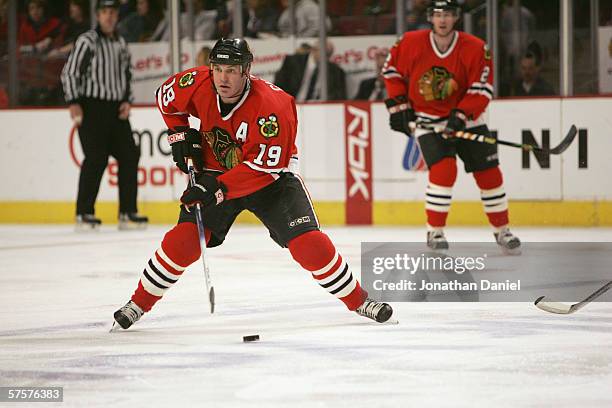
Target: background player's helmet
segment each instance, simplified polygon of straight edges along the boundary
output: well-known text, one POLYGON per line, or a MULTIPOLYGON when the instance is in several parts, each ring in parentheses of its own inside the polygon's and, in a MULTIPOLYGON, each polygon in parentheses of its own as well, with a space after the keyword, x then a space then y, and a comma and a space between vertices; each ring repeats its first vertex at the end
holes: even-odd
POLYGON ((453 11, 458 18, 460 14, 460 6, 456 0, 433 0, 427 9, 427 15, 429 20, 435 11, 444 11, 446 10, 453 11))
POLYGON ((236 38, 232 39, 228 39, 220 38, 215 44, 210 54, 209 58, 210 64, 241 65, 245 69, 253 60, 253 55, 247 42, 243 39, 236 38))

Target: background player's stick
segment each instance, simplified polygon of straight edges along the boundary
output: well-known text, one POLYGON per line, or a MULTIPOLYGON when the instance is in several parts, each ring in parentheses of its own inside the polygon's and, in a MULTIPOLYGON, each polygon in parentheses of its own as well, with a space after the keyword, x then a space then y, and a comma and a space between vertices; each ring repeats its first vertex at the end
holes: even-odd
MULTIPOLYGON (((529 144, 524 144, 511 142, 497 139, 488 136, 462 131, 455 132, 454 137, 482 143, 503 145, 520 148, 527 151, 531 151, 547 153, 556 155, 564 152, 572 143, 577 133, 577 129, 575 125, 572 125, 570 129, 562 141, 556 146, 551 149, 547 149, 529 144)), ((409 127, 413 130, 417 128, 432 130, 437 133, 442 133, 444 128, 439 126, 437 127, 433 125, 415 122, 410 122, 409 127)))
POLYGON ((594 292, 582 301, 578 303, 570 305, 558 302, 550 301, 546 300, 546 297, 544 296, 539 297, 534 303, 540 309, 551 313, 562 314, 570 314, 580 309, 589 303, 609 290, 612 286, 612 280, 594 292))
MULTIPOLYGON (((196 221, 198 229, 201 252, 201 259, 202 261, 210 309, 210 313, 213 314, 215 305, 215 294, 205 253, 206 251, 206 241, 203 221, 201 211, 201 205, 198 203, 195 205, 196 209, 195 213, 196 217, 196 221)), ((191 187, 196 184, 195 173, 191 160, 188 161, 189 177, 189 183, 191 187)))

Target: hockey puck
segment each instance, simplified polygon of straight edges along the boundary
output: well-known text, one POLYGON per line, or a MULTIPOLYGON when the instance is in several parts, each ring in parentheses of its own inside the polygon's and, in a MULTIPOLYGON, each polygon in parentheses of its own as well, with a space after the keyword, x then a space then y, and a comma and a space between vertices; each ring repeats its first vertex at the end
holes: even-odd
POLYGON ((243 336, 243 342, 252 342, 257 341, 260 339, 259 335, 249 335, 247 336, 243 336))

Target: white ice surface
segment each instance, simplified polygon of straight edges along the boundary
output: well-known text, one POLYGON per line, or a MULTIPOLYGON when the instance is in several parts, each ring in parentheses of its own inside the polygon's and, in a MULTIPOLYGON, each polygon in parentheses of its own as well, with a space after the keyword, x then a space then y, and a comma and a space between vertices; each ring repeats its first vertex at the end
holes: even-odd
MULTIPOLYGON (((119 232, 109 226, 94 234, 76 234, 70 226, 0 226, 0 386, 64 386, 64 403, 31 405, 37 406, 88 407, 426 407, 541 407, 612 406, 612 303, 592 303, 574 315, 560 316, 546 313, 527 303, 393 303, 399 325, 379 325, 346 311, 342 304, 326 293, 268 237, 263 227, 235 227, 222 247, 208 251, 218 302, 214 317, 208 313, 200 264, 195 263, 157 306, 130 330, 108 334, 113 312, 130 298, 144 265, 158 245, 167 227, 150 227, 146 232, 119 232), (242 335, 260 334, 260 342, 242 343, 242 335)), ((358 274, 360 241, 421 241, 425 235, 423 229, 391 228, 327 228, 327 232, 358 274)), ((612 241, 611 229, 514 229, 524 241, 612 241)), ((487 229, 449 229, 447 234, 451 240, 484 241, 492 239, 487 229)))

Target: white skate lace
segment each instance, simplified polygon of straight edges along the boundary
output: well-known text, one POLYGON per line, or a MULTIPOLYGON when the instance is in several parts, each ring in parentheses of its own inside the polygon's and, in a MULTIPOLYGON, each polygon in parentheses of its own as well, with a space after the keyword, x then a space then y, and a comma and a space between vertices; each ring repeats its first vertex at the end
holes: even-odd
POLYGON ((506 242, 514 238, 513 234, 507 229, 505 229, 500 232, 500 241, 502 242, 506 242))
POLYGON ((430 237, 431 240, 435 240, 444 239, 445 237, 443 231, 435 230, 436 231, 432 231, 430 237))
POLYGON ((366 300, 363 305, 362 305, 356 310, 359 314, 370 318, 375 320, 377 315, 381 308, 383 304, 367 299, 366 300))
POLYGON ((132 302, 130 302, 123 307, 119 310, 133 323, 136 321, 142 316, 142 312, 139 307, 132 302))

